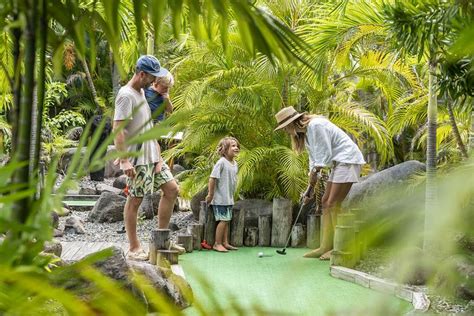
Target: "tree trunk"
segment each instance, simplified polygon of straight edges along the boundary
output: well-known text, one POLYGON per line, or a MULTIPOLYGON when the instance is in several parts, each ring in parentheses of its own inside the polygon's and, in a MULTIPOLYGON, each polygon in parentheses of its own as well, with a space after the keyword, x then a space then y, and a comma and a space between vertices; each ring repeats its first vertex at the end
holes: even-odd
POLYGON ((112 83, 113 92, 114 100, 117 95, 120 88, 121 79, 118 67, 114 61, 112 52, 110 52, 110 63, 111 67, 112 83))
POLYGON ((258 218, 258 228, 259 234, 258 245, 261 246, 270 246, 271 242, 271 215, 260 215, 258 218))
MULTIPOLYGON (((20 101, 19 112, 18 132, 16 142, 17 146, 14 157, 17 161, 26 163, 16 170, 13 176, 13 183, 21 187, 25 188, 30 185, 29 166, 30 145, 32 121, 31 116, 33 109, 33 93, 35 86, 35 78, 36 20, 37 2, 34 0, 29 0, 24 2, 27 8, 26 15, 26 27, 23 35, 24 43, 24 88, 22 92, 22 96, 20 101)), ((30 198, 27 196, 19 200, 15 201, 12 207, 13 213, 19 223, 25 223, 29 215, 30 211, 29 206, 30 198)))
MULTIPOLYGON (((471 155, 474 149, 474 110, 473 110, 471 114, 471 125, 469 135, 469 152, 471 155)), ((474 109, 474 107, 472 108, 474 109)))
POLYGON ((307 218, 307 244, 306 242, 307 247, 311 249, 315 249, 319 247, 320 243, 321 225, 321 216, 316 214, 309 214, 307 218))
POLYGON ((95 86, 93 82, 91 74, 86 60, 85 57, 81 57, 80 59, 84 70, 86 75, 86 78, 88 83, 89 89, 92 95, 94 104, 95 104, 97 113, 101 113, 102 111, 100 104, 98 100, 97 93, 95 86))
POLYGON ((294 226, 294 227, 291 233, 291 247, 301 247, 305 245, 306 241, 306 226, 305 226, 300 223, 299 223, 294 226))
POLYGON ((429 88, 428 86, 429 97, 427 114, 428 124, 428 129, 426 161, 426 180, 425 203, 424 239, 423 244, 423 250, 430 250, 433 246, 433 222, 435 215, 435 209, 437 205, 437 201, 436 164, 437 149, 436 146, 437 118, 436 70, 436 63, 430 60, 429 65, 429 88))
POLYGON ((233 245, 238 247, 243 245, 244 225, 244 221, 245 209, 233 209, 233 214, 232 219, 230 225, 230 243, 233 245))
POLYGON ((464 158, 468 158, 468 154, 460 135, 455 118, 452 107, 451 102, 451 98, 446 98, 446 103, 450 120, 451 127, 459 148, 464 158))
MULTIPOLYGON (((21 89, 22 85, 21 66, 20 55, 21 37, 22 35, 21 28, 12 28, 13 56, 13 63, 14 67, 13 80, 12 92, 13 96, 13 105, 11 110, 7 112, 8 120, 12 126, 11 147, 11 155, 16 152, 18 137, 19 119, 19 115, 21 99, 21 89)), ((18 21, 18 5, 17 1, 13 1, 13 20, 18 21)))
POLYGON ((250 247, 254 247, 257 245, 258 239, 258 228, 256 227, 247 227, 246 226, 245 231, 244 245, 250 247))
POLYGON ((272 219, 271 246, 274 247, 281 247, 285 246, 288 237, 290 233, 292 221, 292 205, 291 201, 286 199, 280 198, 274 198, 273 203, 272 219))
MULTIPOLYGON (((45 88, 46 50, 47 36, 48 32, 47 21, 47 0, 41 0, 41 11, 39 19, 39 54, 38 52, 39 63, 38 76, 36 92, 36 101, 34 104, 35 107, 32 113, 33 124, 34 124, 32 131, 32 144, 31 148, 32 154, 30 158, 31 165, 30 168, 30 173, 34 175, 35 178, 38 178, 39 172, 39 167, 41 148, 41 138, 43 110, 44 104, 45 88)), ((42 187, 42 183, 38 183, 39 186, 42 187)))
POLYGON ((186 253, 189 253, 193 251, 193 236, 189 234, 185 234, 181 235, 178 235, 178 244, 182 244, 186 251, 186 253))
POLYGON ((203 230, 203 225, 201 224, 190 224, 188 227, 188 232, 192 235, 193 241, 193 249, 195 250, 199 250, 201 249, 201 245, 203 230))

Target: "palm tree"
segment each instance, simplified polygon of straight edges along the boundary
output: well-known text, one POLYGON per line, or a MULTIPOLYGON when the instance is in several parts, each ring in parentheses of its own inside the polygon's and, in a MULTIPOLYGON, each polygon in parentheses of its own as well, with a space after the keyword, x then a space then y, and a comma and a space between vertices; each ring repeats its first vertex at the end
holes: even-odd
MULTIPOLYGON (((182 23, 188 22, 197 30, 206 30, 209 23, 217 21, 221 30, 225 30, 231 18, 236 21, 239 34, 244 40, 246 50, 253 54, 261 52, 274 62, 276 58, 289 61, 299 57, 306 48, 302 41, 288 28, 264 10, 249 2, 221 1, 208 1, 199 9, 194 1, 161 1, 154 5, 140 1, 69 1, 24 0, 20 1, 9 1, 2 6, 0 14, 5 17, 0 23, 3 29, 11 30, 14 70, 12 79, 14 100, 12 108, 13 142, 13 158, 20 163, 11 180, 17 198, 13 205, 13 217, 18 226, 11 226, 14 233, 12 238, 25 234, 21 225, 26 224, 35 213, 32 209, 32 197, 36 191, 36 172, 30 173, 30 170, 38 170, 38 158, 30 159, 30 147, 35 147, 34 153, 38 153, 39 143, 38 131, 41 127, 42 115, 30 115, 35 111, 41 111, 44 93, 46 48, 52 56, 58 56, 57 51, 66 40, 72 40, 80 56, 85 56, 86 48, 85 34, 89 34, 93 38, 94 29, 91 25, 99 24, 114 53, 114 60, 121 74, 125 75, 124 67, 119 57, 120 43, 119 10, 124 5, 132 5, 136 28, 141 43, 143 43, 143 17, 147 16, 157 31, 163 23, 163 17, 169 13, 175 34, 178 38, 182 23), (52 25, 60 25, 64 32, 58 33, 50 30, 52 25), (37 108, 34 109, 33 86, 37 91, 37 108), (36 136, 31 143, 32 126, 36 126, 36 136), (36 117, 36 125, 32 123, 32 117, 36 117)), ((227 44, 227 32, 220 32, 221 43, 227 44)), ((202 39, 210 38, 204 31, 202 39)), ((160 32, 156 31, 155 38, 160 32)), ((58 63, 56 57, 53 62, 58 63)))
POLYGON ((453 39, 456 35, 453 25, 458 19, 462 19, 464 13, 462 4, 442 1, 423 1, 399 0, 391 4, 387 4, 384 9, 389 26, 391 35, 401 51, 405 51, 418 56, 420 60, 425 59, 428 65, 428 93, 427 126, 428 135, 427 139, 426 178, 425 223, 425 235, 423 247, 427 249, 433 246, 432 236, 434 212, 436 205, 437 188, 436 183, 436 155, 437 113, 437 75, 440 58, 448 45, 453 43, 453 39))

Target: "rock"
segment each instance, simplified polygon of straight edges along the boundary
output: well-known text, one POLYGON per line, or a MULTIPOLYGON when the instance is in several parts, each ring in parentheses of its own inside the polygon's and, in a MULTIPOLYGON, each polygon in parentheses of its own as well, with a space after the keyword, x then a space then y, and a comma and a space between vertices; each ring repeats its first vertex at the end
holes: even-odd
POLYGON ((122 190, 125 189, 125 188, 127 184, 127 176, 125 175, 120 175, 120 176, 116 178, 113 182, 112 186, 114 187, 122 190))
POLYGON ((59 209, 55 209, 54 212, 55 212, 61 217, 70 215, 71 211, 66 207, 64 206, 59 209))
POLYGON ((443 261, 439 270, 436 276, 436 286, 439 290, 444 291, 444 294, 467 300, 474 300, 474 263, 470 256, 455 255, 448 258, 443 261))
POLYGON ((97 201, 93 208, 89 214, 88 219, 89 221, 102 223, 107 222, 111 223, 123 220, 123 212, 126 201, 126 198, 116 194, 109 192, 103 192, 97 201))
POLYGON ((64 235, 64 231, 59 229, 55 229, 57 228, 53 229, 53 237, 62 237, 64 235))
POLYGON ((101 194, 105 192, 110 192, 118 195, 122 193, 122 190, 109 185, 102 183, 98 183, 96 187, 98 193, 101 194))
POLYGON ((436 261, 430 254, 417 247, 410 247, 400 251, 400 252, 397 256, 397 260, 392 265, 390 269, 391 272, 400 283, 412 285, 425 285, 433 277, 435 269, 434 264, 436 261))
MULTIPOLYGON (((70 148, 66 150, 65 151, 62 155, 58 165, 58 171, 60 171, 64 173, 66 173, 72 160, 72 157, 76 154, 77 150, 76 146, 75 148, 70 148)), ((82 161, 84 159, 87 148, 83 147, 80 154, 81 156, 80 160, 82 161)), ((87 161, 84 167, 86 168, 88 167, 88 163, 87 161)))
POLYGON ((53 211, 51 213, 51 223, 53 228, 57 229, 59 224, 59 216, 57 212, 53 211))
POLYGON ((91 184, 87 186, 86 185, 82 185, 79 190, 79 194, 82 195, 96 195, 97 193, 96 187, 92 184, 91 184))
POLYGON ((204 201, 208 193, 208 189, 206 187, 205 189, 199 192, 191 198, 191 209, 193 213, 195 221, 199 219, 200 203, 202 201, 204 201))
MULTIPOLYGON (((105 163, 105 172, 104 174, 105 178, 115 178, 120 176, 124 173, 123 172, 120 168, 119 164, 114 164, 114 160, 110 160, 105 163)), ((116 152, 115 146, 112 145, 107 147, 107 155, 109 155, 112 153, 116 152)))
POLYGON ((62 251, 62 246, 60 242, 53 240, 51 241, 47 241, 44 243, 43 250, 44 253, 48 253, 56 255, 57 257, 61 257, 62 251))
POLYGON ((158 292, 163 293, 177 306, 182 309, 190 306, 193 300, 193 295, 192 290, 188 283, 181 277, 175 274, 171 273, 169 269, 161 269, 148 263, 143 262, 129 261, 128 263, 134 272, 141 274, 147 278, 158 292))
POLYGON ((173 175, 174 176, 175 176, 186 170, 184 167, 178 164, 174 164, 172 169, 171 171, 173 175))
POLYGON ((111 278, 125 283, 130 284, 128 277, 129 271, 129 267, 126 260, 125 255, 122 249, 115 246, 106 249, 112 252, 111 256, 103 260, 98 261, 93 265, 105 275, 111 278))
POLYGON ((273 203, 269 201, 258 199, 248 199, 242 200, 237 201, 234 205, 234 209, 245 209, 244 220, 244 227, 258 227, 258 217, 261 215, 271 215, 273 210, 273 203))
POLYGON ((77 216, 71 216, 65 219, 65 227, 64 232, 67 233, 71 231, 74 233, 79 234, 85 234, 85 231, 84 224, 81 218, 77 216))
POLYGON ((66 138, 73 141, 79 141, 81 137, 83 132, 83 128, 81 127, 73 127, 75 128, 71 128, 66 134, 66 138))
MULTIPOLYGON (((146 194, 142 200, 142 201, 139 207, 138 212, 140 218, 150 219, 154 219, 153 218, 156 212, 155 210, 155 206, 153 202, 153 198, 152 194, 146 194)), ((152 193, 155 194, 157 193, 152 193)))
POLYGON ((374 196, 380 192, 382 192, 391 186, 402 183, 417 173, 424 172, 425 170, 425 164, 414 160, 410 160, 381 171, 370 176, 363 181, 353 185, 343 204, 345 208, 357 207, 358 202, 364 201, 366 197, 374 196))

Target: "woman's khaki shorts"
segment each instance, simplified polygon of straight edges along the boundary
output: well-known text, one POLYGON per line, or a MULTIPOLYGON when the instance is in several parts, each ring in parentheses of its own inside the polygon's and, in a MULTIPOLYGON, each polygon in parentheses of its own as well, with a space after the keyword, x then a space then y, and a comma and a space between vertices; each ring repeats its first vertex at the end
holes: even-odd
POLYGON ((352 164, 342 163, 336 162, 334 167, 332 169, 327 182, 338 183, 354 183, 359 182, 359 176, 361 171, 362 165, 356 164, 352 164))
POLYGON ((141 165, 135 166, 136 176, 132 179, 128 177, 127 180, 127 184, 130 197, 144 197, 145 194, 147 194, 158 191, 162 185, 170 181, 175 180, 169 168, 166 164, 163 164, 161 172, 157 173, 154 172, 155 168, 155 164, 150 164, 146 165, 141 165))

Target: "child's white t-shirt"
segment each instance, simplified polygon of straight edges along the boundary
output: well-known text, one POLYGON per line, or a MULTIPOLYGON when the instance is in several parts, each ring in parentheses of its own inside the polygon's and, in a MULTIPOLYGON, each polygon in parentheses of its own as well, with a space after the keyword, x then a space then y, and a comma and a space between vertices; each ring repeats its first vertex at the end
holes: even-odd
POLYGON ((212 178, 216 178, 216 185, 213 199, 211 202, 212 205, 234 205, 234 200, 233 196, 236 188, 238 167, 236 161, 231 162, 224 157, 221 157, 217 162, 214 167, 210 176, 212 178))

